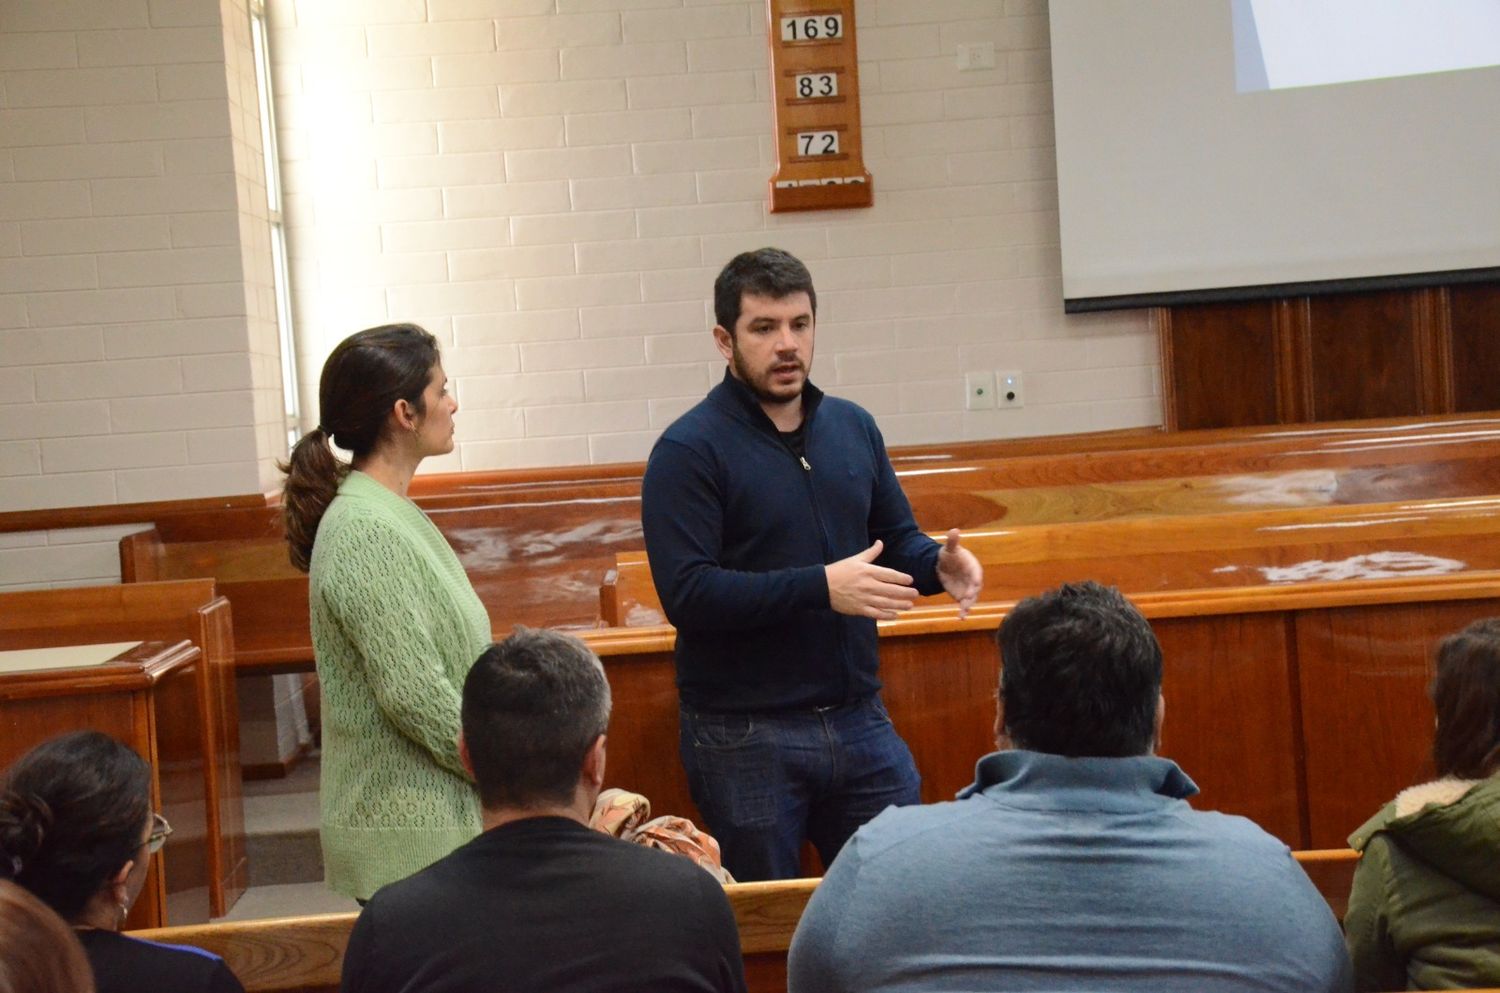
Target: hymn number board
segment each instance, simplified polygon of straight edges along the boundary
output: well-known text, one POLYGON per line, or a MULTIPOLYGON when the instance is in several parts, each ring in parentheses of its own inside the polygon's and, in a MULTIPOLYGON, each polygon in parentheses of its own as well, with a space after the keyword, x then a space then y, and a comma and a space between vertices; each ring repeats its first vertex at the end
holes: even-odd
POLYGON ((771 212, 871 206, 874 186, 863 163, 853 0, 768 0, 777 166, 770 182, 771 212))

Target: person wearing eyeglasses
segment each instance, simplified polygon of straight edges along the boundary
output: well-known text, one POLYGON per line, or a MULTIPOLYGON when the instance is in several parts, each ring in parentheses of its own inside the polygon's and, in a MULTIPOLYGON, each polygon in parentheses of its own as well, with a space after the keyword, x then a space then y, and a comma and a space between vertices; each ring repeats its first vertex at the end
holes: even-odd
POLYGON ((94 973, 97 993, 149 990, 165 993, 243 993, 243 986, 219 957, 197 949, 142 940, 119 934, 130 908, 144 886, 150 857, 161 849, 173 830, 165 818, 150 809, 150 769, 142 758, 115 739, 96 731, 70 733, 38 745, 15 762, 0 781, 0 878, 10 878, 44 901, 75 929, 94 973))

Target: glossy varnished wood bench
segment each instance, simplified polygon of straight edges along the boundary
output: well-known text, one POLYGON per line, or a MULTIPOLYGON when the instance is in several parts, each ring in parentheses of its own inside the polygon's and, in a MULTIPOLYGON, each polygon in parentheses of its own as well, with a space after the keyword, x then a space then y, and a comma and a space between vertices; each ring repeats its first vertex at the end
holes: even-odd
MULTIPOLYGON (((187 791, 197 798, 197 809, 189 812, 176 805, 173 813, 174 837, 168 842, 167 857, 185 870, 194 861, 202 862, 207 878, 193 878, 172 901, 176 913, 190 919, 222 915, 248 884, 241 779, 239 723, 234 668, 234 638, 230 604, 216 589, 212 579, 0 593, 0 650, 127 641, 191 642, 201 655, 191 682, 195 696, 189 707, 168 709, 158 714, 163 726, 152 731, 184 752, 158 771, 179 795, 187 791)), ((0 752, 12 758, 37 743, 23 726, 0 726, 0 752)), ((75 715, 75 727, 86 723, 85 715, 75 715)), ((168 757, 145 755, 153 761, 168 757)))
MULTIPOLYGON (((140 937, 203 948, 223 957, 250 993, 321 993, 338 989, 343 957, 356 916, 355 913, 228 923, 137 932, 140 937)), ((726 888, 739 930, 750 993, 768 993, 786 990, 786 956, 799 918, 819 881, 815 878, 763 883, 733 884, 726 888)), ((1358 853, 1348 850, 1296 852, 1296 856, 1336 915, 1342 917, 1358 853)))
MULTIPOLYGON (((1031 524, 1117 521, 1238 510, 1351 506, 1427 496, 1460 497, 1500 491, 1500 419, 1471 416, 1344 423, 1303 427, 1167 433, 1149 430, 896 448, 891 455, 922 527, 992 530, 1031 524)), ((629 464, 423 476, 413 481, 412 494, 455 546, 500 634, 516 624, 583 629, 599 624, 598 590, 617 553, 641 550, 639 499, 641 464, 629 464)), ((305 610, 306 578, 288 564, 271 499, 261 494, 225 498, 0 514, 0 533, 140 523, 150 527, 121 541, 122 572, 127 582, 211 576, 235 606, 238 666, 243 673, 309 669, 312 657, 305 610)), ((1015 588, 1040 588, 1027 576, 1015 588)))

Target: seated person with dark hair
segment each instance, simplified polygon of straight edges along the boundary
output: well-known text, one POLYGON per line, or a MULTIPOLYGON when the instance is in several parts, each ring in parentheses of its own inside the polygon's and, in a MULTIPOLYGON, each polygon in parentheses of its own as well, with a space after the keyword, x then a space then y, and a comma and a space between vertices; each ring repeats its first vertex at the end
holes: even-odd
POLYGON ((1173 991, 1346 991, 1351 973, 1337 922, 1286 846, 1243 818, 1193 810, 1185 802, 1198 788, 1173 762, 1154 755, 1163 715, 1161 649, 1147 621, 1115 590, 1083 582, 1017 604, 1000 627, 1001 673, 996 751, 978 761, 976 780, 955 802, 887 810, 857 832, 837 857, 801 919, 789 955, 790 993, 920 990, 1173 991))
POLYGON ((1426 991, 1500 986, 1500 617, 1478 621, 1445 639, 1438 648, 1431 694, 1437 719, 1432 754, 1439 779, 1405 789, 1350 837, 1350 846, 1362 852, 1344 920, 1357 990, 1421 989, 1426 991))
POLYGON ((712 875, 685 859, 606 836, 586 826, 603 781, 610 692, 600 660, 581 641, 559 632, 521 629, 485 651, 468 674, 463 689, 460 755, 478 784, 485 828, 480 836, 428 868, 379 890, 359 916, 344 956, 343 993, 467 993, 478 990, 599 992, 637 990, 726 993, 745 990, 736 923, 724 892, 712 875))
POLYGON ((150 810, 151 772, 145 760, 123 744, 97 731, 72 732, 38 745, 12 764, 0 786, 0 878, 10 877, 37 896, 74 928, 93 970, 98 993, 120 993, 149 990, 158 993, 243 993, 241 984, 220 958, 198 949, 140 940, 119 933, 130 908, 144 887, 150 858, 161 848, 171 830, 164 818, 150 810))

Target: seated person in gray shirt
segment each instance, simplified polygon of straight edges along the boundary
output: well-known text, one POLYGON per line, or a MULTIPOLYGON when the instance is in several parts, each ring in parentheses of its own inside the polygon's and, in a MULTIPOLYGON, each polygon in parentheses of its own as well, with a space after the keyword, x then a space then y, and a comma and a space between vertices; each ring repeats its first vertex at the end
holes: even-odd
POLYGON ((1083 582, 1019 603, 1000 627, 1001 676, 996 729, 999 749, 978 761, 975 782, 950 803, 889 809, 854 834, 816 890, 794 936, 789 963, 791 993, 921 990, 1172 991, 1347 991, 1351 971, 1336 919, 1284 845, 1244 818, 1192 810, 1186 802, 1198 789, 1174 762, 1154 756, 1164 712, 1161 649, 1147 621, 1118 591, 1083 582))
POLYGON ((644 989, 669 993, 745 993, 736 922, 719 881, 686 858, 621 841, 586 826, 603 781, 610 694, 602 665, 579 639, 556 632, 519 628, 502 643, 488 647, 470 671, 463 687, 460 757, 476 779, 483 810, 483 834, 434 864, 376 892, 356 922, 344 956, 343 993, 532 993, 619 993, 644 989))

